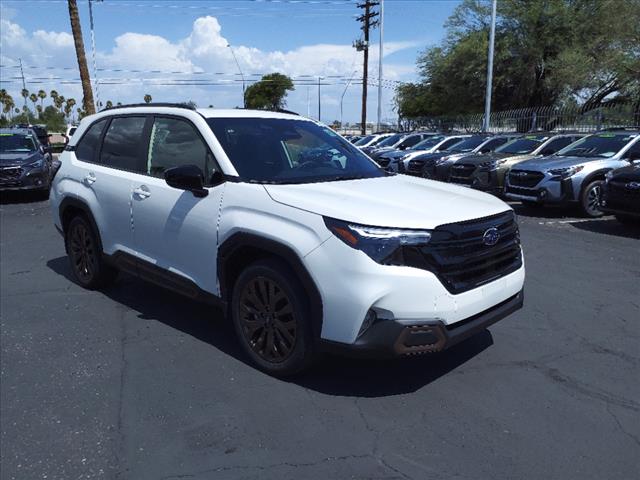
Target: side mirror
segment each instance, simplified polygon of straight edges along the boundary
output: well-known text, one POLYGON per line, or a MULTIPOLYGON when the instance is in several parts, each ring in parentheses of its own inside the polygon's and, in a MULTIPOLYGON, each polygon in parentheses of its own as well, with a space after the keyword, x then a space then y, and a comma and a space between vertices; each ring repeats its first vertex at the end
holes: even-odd
POLYGON ((208 196, 208 191, 204 187, 204 178, 202 170, 198 167, 194 165, 184 165, 167 169, 164 173, 165 180, 168 185, 174 188, 192 192, 195 197, 202 198, 208 196))

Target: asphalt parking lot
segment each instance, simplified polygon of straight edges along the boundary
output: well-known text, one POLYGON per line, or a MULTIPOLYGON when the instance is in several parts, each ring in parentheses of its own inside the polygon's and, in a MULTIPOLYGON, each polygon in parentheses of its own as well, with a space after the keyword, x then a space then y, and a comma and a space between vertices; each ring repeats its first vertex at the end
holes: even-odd
POLYGON ((288 382, 268 377, 245 363, 222 313, 124 275, 105 292, 86 292, 71 281, 62 240, 53 227, 47 202, 27 195, 3 196, 0 207, 1 421, 1 479, 77 479, 81 478, 172 479, 628 479, 640 477, 640 232, 627 229, 612 219, 586 220, 566 216, 567 211, 518 209, 527 267, 525 309, 443 354, 391 362, 350 360, 330 356, 304 376, 288 382))

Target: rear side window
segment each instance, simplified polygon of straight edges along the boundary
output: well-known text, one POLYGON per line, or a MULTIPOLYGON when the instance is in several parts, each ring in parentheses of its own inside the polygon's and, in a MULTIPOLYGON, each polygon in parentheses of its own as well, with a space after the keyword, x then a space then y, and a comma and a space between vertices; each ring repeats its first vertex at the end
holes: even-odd
POLYGON ((214 169, 214 160, 206 145, 196 130, 189 122, 171 118, 156 118, 151 131, 150 144, 146 167, 146 173, 153 176, 162 178, 166 169, 182 165, 196 165, 202 170, 205 179, 210 179, 214 169))
POLYGON ((94 162, 96 158, 95 155, 98 148, 101 135, 104 127, 108 119, 102 119, 89 127, 89 128, 80 141, 76 146, 76 158, 82 161, 89 162, 94 162))
POLYGON ((142 151, 146 149, 143 143, 143 134, 146 117, 119 117, 113 118, 105 135, 100 155, 100 163, 113 168, 132 171, 140 171, 140 160, 142 157, 142 151))

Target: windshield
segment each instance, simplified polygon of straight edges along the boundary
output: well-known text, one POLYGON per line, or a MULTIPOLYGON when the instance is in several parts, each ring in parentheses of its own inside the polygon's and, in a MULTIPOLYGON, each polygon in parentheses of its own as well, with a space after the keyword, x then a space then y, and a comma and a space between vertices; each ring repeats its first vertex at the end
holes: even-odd
POLYGON ((594 157, 604 157, 608 158, 613 156, 617 153, 630 141, 636 136, 636 135, 608 133, 603 133, 586 137, 574 143, 559 151, 556 155, 561 156, 594 157))
POLYGON ((485 136, 477 136, 473 137, 467 138, 460 142, 455 144, 447 149, 447 151, 454 152, 469 152, 471 151, 486 141, 487 137, 485 136))
POLYGON ((418 143, 409 149, 407 150, 424 150, 429 149, 433 147, 442 141, 446 137, 443 135, 435 135, 424 140, 418 143))
POLYGON ((306 120, 262 118, 209 118, 207 121, 241 178, 247 181, 261 183, 305 183, 382 177, 387 174, 355 147, 330 129, 306 120))
POLYGON ((530 153, 542 144, 546 137, 542 136, 527 136, 522 138, 516 139, 496 149, 495 152, 499 153, 516 154, 525 154, 530 153))
POLYGON ((34 152, 36 149, 36 145, 32 136, 23 134, 2 133, 0 136, 0 153, 23 153, 34 152))
POLYGON ((380 142, 376 145, 381 148, 384 147, 390 147, 399 142, 405 135, 403 134, 396 134, 385 138, 380 142))
POLYGON ((368 135, 361 138, 361 139, 355 142, 355 145, 358 146, 362 146, 368 144, 374 137, 374 135, 368 135))

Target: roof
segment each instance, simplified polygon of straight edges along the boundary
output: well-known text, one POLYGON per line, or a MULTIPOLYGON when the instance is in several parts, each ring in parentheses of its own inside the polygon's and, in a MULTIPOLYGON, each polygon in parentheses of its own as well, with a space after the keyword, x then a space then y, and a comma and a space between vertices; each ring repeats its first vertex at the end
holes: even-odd
POLYGON ((30 135, 34 135, 34 131, 30 128, 0 128, 0 134, 15 134, 30 135))

